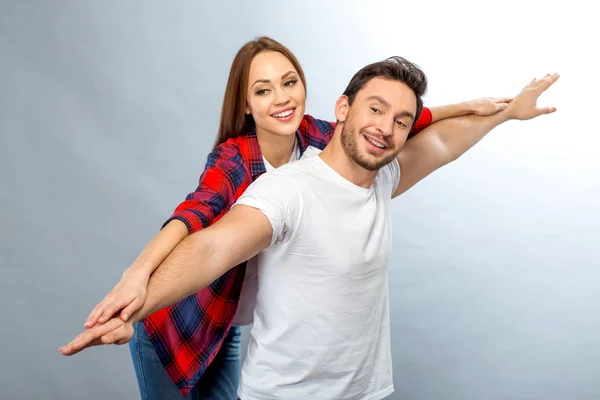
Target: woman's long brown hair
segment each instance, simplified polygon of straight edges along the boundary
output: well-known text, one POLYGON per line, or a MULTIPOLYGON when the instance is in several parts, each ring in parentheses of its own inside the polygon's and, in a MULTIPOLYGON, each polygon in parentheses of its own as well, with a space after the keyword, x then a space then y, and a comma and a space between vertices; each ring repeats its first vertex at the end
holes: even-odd
POLYGON ((281 53, 290 61, 296 70, 306 90, 306 85, 304 73, 297 59, 290 50, 278 42, 266 36, 262 36, 248 42, 238 50, 231 67, 224 97, 218 134, 215 143, 215 147, 229 139, 244 134, 248 131, 248 123, 252 121, 252 117, 244 115, 247 104, 247 93, 250 65, 254 57, 258 54, 264 51, 272 51, 281 53))

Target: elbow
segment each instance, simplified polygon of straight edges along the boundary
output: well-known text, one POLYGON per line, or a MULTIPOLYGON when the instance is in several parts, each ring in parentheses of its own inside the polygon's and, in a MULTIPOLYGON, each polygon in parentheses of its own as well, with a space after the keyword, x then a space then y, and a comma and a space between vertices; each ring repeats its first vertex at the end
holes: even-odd
POLYGON ((432 141, 432 146, 434 150, 437 155, 438 162, 440 167, 452 162, 458 159, 461 154, 456 148, 451 141, 447 140, 447 138, 443 135, 438 133, 435 137, 435 140, 432 141))
POLYGON ((452 149, 450 147, 447 151, 447 153, 445 159, 445 164, 448 164, 457 160, 463 154, 461 153, 452 149))

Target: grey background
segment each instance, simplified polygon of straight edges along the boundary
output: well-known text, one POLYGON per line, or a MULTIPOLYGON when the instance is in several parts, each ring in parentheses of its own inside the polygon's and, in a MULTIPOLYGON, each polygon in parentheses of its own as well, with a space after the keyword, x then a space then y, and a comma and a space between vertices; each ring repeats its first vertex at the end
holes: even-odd
POLYGON ((216 132, 227 74, 235 52, 245 41, 266 33, 294 50, 307 73, 309 114, 332 120, 334 102, 358 67, 396 53, 419 63, 430 77, 429 106, 493 95, 513 95, 533 77, 557 70, 563 76, 541 102, 559 107, 559 113, 535 121, 503 124, 461 159, 437 172, 394 203, 395 242, 390 275, 395 392, 391 399, 596 399, 600 397, 599 292, 599 135, 593 107, 598 91, 597 62, 587 55, 598 32, 590 11, 571 1, 567 7, 552 7, 541 1, 504 3, 490 11, 475 1, 438 3, 308 1, 297 5, 285 2, 113 1, 0 1, 0 327, 0 399, 127 399, 139 396, 127 347, 96 348, 71 358, 61 357, 56 349, 78 333, 88 312, 110 289, 182 198, 194 189, 216 132))

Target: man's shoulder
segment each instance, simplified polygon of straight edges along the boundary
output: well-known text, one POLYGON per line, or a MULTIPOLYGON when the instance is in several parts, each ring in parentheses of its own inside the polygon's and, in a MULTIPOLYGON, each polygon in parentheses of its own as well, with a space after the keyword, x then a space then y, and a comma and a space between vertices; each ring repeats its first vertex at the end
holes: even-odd
POLYGON ((393 159, 391 162, 379 169, 376 180, 376 184, 382 185, 383 187, 387 187, 388 191, 390 189, 394 192, 399 183, 401 173, 400 172, 400 167, 397 159, 393 159))

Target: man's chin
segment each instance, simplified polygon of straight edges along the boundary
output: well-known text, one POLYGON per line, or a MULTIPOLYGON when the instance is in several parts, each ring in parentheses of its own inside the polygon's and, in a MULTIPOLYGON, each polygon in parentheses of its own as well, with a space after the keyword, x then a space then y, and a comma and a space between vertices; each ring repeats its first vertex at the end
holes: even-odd
POLYGON ((395 158, 390 154, 383 156, 375 156, 370 154, 366 156, 363 154, 359 158, 354 160, 359 166, 370 171, 377 171, 383 167, 391 162, 395 158))

